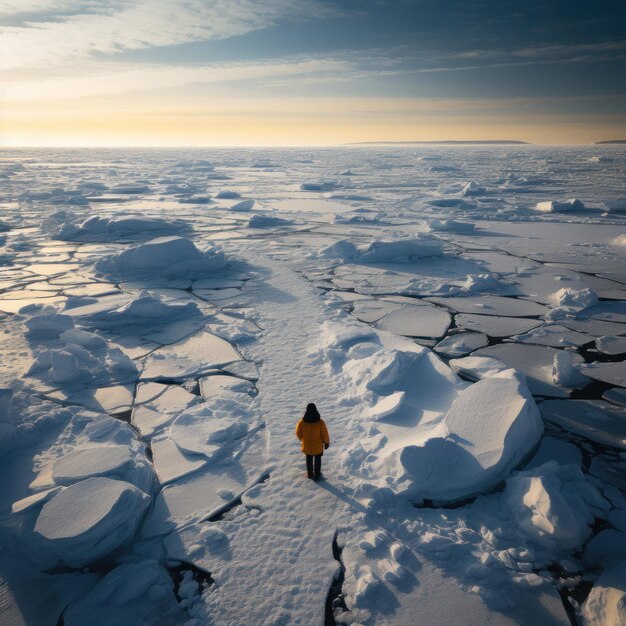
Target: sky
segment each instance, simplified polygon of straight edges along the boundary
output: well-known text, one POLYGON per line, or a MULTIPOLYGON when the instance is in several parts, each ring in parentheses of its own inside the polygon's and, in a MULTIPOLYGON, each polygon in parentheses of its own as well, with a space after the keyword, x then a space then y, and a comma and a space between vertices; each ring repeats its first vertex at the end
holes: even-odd
POLYGON ((547 144, 573 144, 626 138, 626 0, 491 1, 471 0, 0 0, 0 144, 7 146, 145 146, 322 145, 372 141, 421 141, 510 139, 547 144))

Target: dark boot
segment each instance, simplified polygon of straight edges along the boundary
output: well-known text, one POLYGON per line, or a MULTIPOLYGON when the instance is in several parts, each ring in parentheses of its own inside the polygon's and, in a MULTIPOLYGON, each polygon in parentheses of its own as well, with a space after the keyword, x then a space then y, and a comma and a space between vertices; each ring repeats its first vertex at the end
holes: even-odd
POLYGON ((321 454, 319 455, 315 455, 314 460, 315 458, 314 469, 314 478, 316 481, 320 479, 321 475, 321 464, 322 456, 321 454))
POLYGON ((311 455, 306 455, 306 460, 307 474, 309 479, 314 479, 314 472, 313 461, 314 457, 311 455))

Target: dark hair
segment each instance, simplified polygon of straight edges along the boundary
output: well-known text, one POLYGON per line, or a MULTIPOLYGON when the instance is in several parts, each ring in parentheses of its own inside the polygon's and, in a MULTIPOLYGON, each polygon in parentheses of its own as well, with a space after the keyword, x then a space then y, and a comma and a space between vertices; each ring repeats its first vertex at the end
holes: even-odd
POLYGON ((314 403, 309 403, 303 416, 303 420, 306 422, 315 422, 320 420, 320 415, 314 403))

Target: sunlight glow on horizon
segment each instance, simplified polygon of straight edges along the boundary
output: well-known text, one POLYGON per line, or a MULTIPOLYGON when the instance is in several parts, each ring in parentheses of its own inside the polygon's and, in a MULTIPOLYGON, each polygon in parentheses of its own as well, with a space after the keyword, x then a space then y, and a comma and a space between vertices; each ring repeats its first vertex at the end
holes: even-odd
MULTIPOLYGON (((626 89, 619 86, 626 60, 626 37, 615 27, 619 14, 578 31, 568 22, 569 35, 563 35, 563 13, 556 4, 513 14, 493 6, 449 11, 425 2, 382 3, 323 0, 193 0, 121 0, 92 3, 87 0, 5 0, 0 3, 0 79, 0 146, 312 146, 374 141, 518 140, 536 144, 581 144, 626 137, 626 89), (530 26, 540 19, 543 29, 537 35, 530 26)), ((584 26, 585 8, 572 8, 584 26)))

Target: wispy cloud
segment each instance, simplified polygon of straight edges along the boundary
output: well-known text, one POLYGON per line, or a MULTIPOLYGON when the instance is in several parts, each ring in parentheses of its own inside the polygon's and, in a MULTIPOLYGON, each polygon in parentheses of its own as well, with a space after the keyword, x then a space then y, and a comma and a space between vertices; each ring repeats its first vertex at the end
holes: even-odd
POLYGON ((350 62, 345 59, 331 57, 312 60, 300 56, 289 59, 274 59, 261 62, 229 63, 195 66, 133 64, 108 62, 97 65, 92 63, 85 67, 83 73, 32 80, 17 80, 5 83, 2 94, 5 101, 55 100, 117 94, 175 88, 191 84, 209 84, 277 80, 281 78, 294 77, 305 79, 312 76, 329 77, 354 71, 350 62))
MULTIPOLYGON (((11 69, 63 63, 86 58, 95 54, 114 54, 126 50, 172 45, 204 40, 217 40, 240 35, 271 26, 284 19, 319 18, 337 14, 337 10, 316 0, 201 0, 119 0, 105 3, 94 2, 83 4, 83 11, 70 15, 61 15, 58 19, 46 21, 31 21, 19 26, 7 26, 0 28, 2 43, 2 54, 0 58, 0 68, 11 69)), ((25 5, 31 9, 47 10, 67 8, 63 0, 25 0, 25 5)), ((14 11, 23 5, 9 0, 0 5, 0 11, 14 11)))

